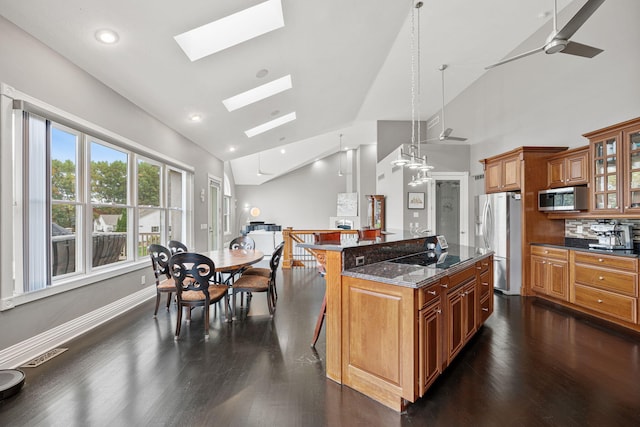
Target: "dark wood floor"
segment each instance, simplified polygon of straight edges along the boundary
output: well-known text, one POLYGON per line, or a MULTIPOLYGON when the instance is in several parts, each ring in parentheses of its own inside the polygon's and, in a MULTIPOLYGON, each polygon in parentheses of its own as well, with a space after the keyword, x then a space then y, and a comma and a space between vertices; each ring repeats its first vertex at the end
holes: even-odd
POLYGON ((201 310, 195 311, 191 325, 184 327, 182 339, 174 343, 175 307, 169 312, 161 311, 154 320, 152 301, 67 345, 68 351, 37 368, 26 369, 26 385, 18 395, 0 402, 0 426, 11 426, 443 426, 640 426, 640 337, 616 333, 547 305, 496 294, 496 312, 422 400, 411 405, 405 414, 399 414, 346 387, 339 386, 324 376, 325 339, 323 331, 315 352, 309 345, 324 289, 322 279, 311 269, 284 272, 279 278, 279 297, 276 315, 270 320, 263 295, 255 295, 248 316, 229 325, 213 317, 209 341, 203 339, 201 310))

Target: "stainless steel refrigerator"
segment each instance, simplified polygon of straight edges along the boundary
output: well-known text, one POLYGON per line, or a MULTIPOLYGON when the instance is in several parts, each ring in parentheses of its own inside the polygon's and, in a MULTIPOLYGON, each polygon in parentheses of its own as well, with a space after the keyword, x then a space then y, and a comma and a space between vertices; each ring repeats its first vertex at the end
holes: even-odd
POLYGON ((519 295, 522 283, 521 244, 521 202, 519 193, 503 192, 476 196, 475 205, 475 215, 476 219, 475 233, 476 237, 475 242, 476 246, 489 249, 494 251, 494 289, 498 290, 505 294, 514 295, 519 295))

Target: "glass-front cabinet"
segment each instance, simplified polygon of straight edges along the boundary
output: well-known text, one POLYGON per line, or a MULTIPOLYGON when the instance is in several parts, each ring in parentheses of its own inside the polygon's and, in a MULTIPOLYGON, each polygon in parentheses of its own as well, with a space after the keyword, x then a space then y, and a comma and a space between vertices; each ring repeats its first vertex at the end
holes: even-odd
POLYGON ((625 133, 625 144, 627 148, 629 160, 626 174, 626 178, 629 184, 626 189, 625 199, 627 203, 625 206, 625 211, 640 210, 640 125, 639 125, 625 133))
POLYGON ((617 214, 621 213, 632 214, 640 213, 640 118, 583 135, 590 140, 593 162, 591 211, 600 214, 617 214))
POLYGON ((368 226, 371 228, 385 230, 385 195, 367 195, 368 201, 368 226))

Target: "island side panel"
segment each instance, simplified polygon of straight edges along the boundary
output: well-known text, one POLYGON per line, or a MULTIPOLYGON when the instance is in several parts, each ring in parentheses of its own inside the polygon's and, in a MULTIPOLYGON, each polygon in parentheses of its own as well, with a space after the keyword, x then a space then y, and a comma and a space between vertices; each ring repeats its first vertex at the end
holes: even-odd
POLYGON ((342 260, 342 252, 338 251, 326 251, 326 276, 325 274, 327 303, 325 323, 326 331, 326 376, 336 382, 342 385, 342 295, 341 291, 342 285, 342 278, 341 274, 343 269, 342 260))
POLYGON ((343 280, 342 297, 342 377, 343 383, 398 411, 404 410, 405 400, 414 401, 416 397, 414 375, 415 371, 414 354, 416 321, 413 288, 391 285, 345 276, 343 280))

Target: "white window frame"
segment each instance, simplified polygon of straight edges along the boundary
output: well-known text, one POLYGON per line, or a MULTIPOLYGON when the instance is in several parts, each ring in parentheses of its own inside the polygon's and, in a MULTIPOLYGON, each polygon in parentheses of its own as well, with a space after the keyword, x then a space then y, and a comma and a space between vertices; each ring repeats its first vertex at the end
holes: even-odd
MULTIPOLYGON (((148 256, 137 256, 137 212, 132 211, 129 219, 132 235, 128 241, 129 259, 93 269, 89 272, 83 271, 82 265, 78 267, 79 273, 56 281, 55 286, 49 286, 44 289, 25 293, 15 292, 23 289, 24 258, 20 255, 24 253, 23 205, 23 172, 24 156, 22 152, 22 111, 28 111, 56 123, 87 135, 97 141, 105 141, 114 146, 129 153, 129 185, 134 187, 137 180, 137 156, 163 163, 163 172, 170 168, 183 172, 183 213, 182 217, 184 240, 188 245, 193 239, 193 192, 194 168, 190 166, 158 153, 142 145, 20 92, 8 85, 0 83, 0 229, 2 236, 13 237, 0 239, 0 312, 25 303, 43 298, 144 268, 148 265, 148 256)), ((87 238, 86 222, 92 205, 87 195, 85 214, 84 239, 77 235, 78 245, 87 238)), ((130 188, 127 206, 131 205, 130 209, 137 209, 137 194, 130 188)), ((86 186, 90 177, 80 177, 86 186)), ((86 155, 85 166, 89 161, 86 155)))

